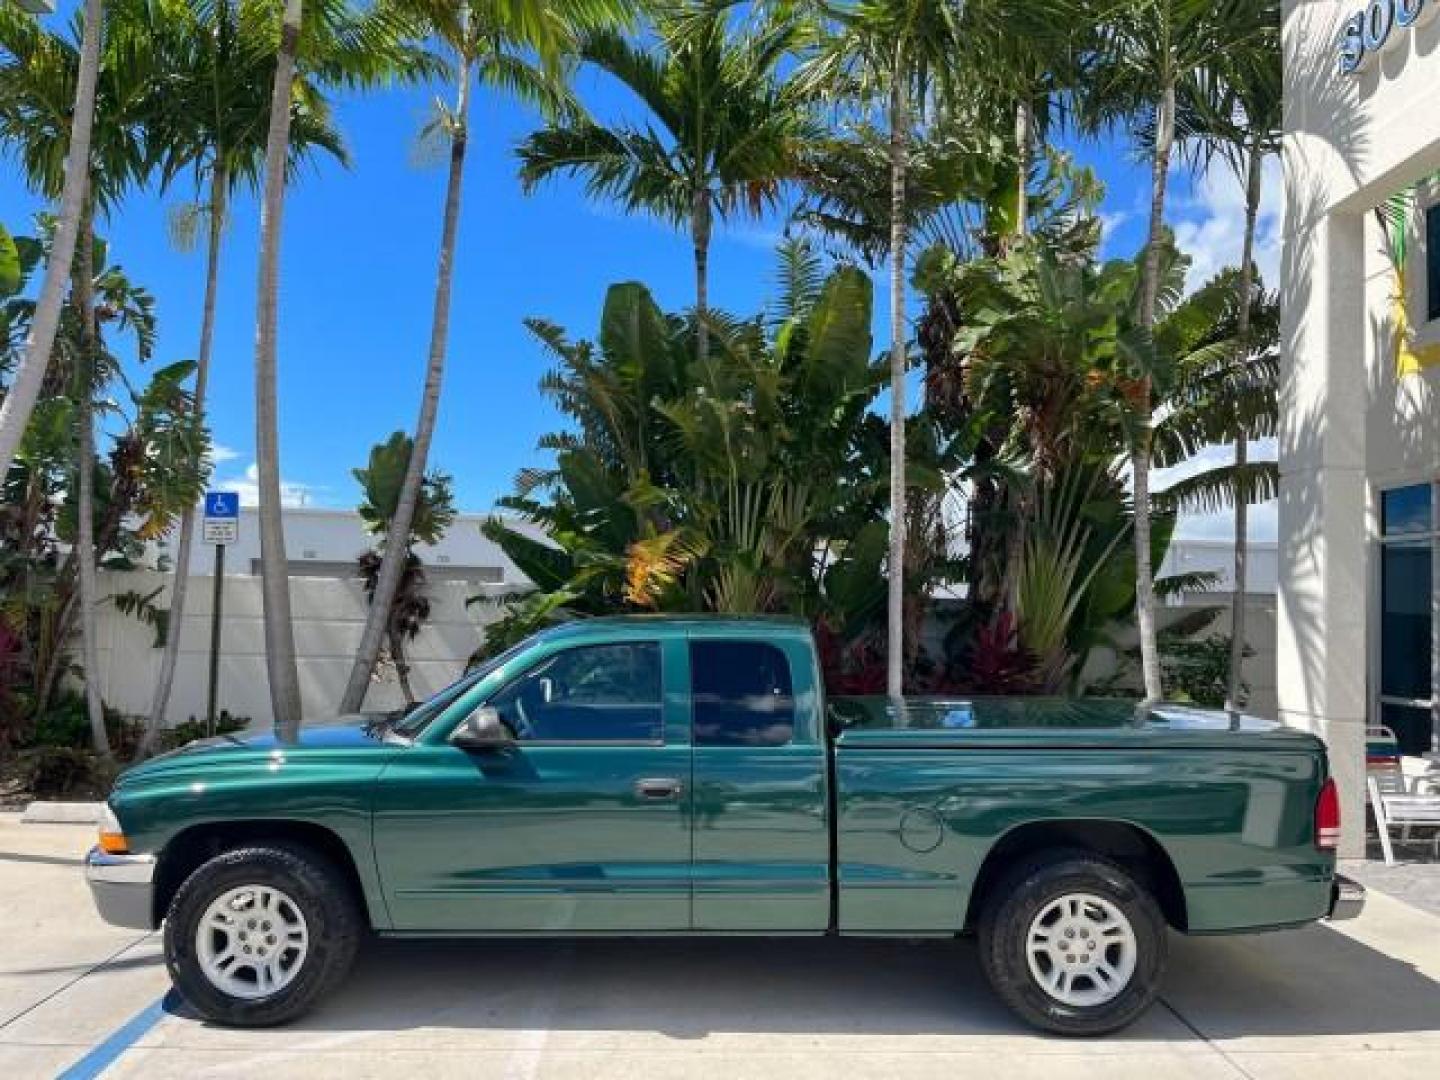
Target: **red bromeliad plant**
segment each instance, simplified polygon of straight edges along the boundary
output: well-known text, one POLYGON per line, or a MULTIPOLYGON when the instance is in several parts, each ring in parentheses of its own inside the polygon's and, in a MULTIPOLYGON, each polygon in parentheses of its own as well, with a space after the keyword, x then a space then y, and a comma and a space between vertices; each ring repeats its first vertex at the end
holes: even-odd
POLYGON ((1020 644, 1017 620, 1011 612, 1003 611, 992 622, 978 629, 958 681, 971 692, 996 695, 1024 693, 1032 689, 1037 659, 1020 644))
POLYGON ((815 623, 814 632, 826 693, 840 696, 864 696, 884 693, 886 682, 886 665, 883 645, 872 633, 856 638, 848 638, 822 618, 815 623))

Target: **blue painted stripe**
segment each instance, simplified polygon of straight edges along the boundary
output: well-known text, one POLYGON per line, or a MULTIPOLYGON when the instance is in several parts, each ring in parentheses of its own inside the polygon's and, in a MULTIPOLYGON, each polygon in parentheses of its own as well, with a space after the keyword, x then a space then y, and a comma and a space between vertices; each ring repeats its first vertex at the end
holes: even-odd
POLYGON ((184 1011, 183 999, 173 989, 133 1017, 60 1075, 58 1080, 90 1080, 100 1075, 148 1032, 166 1015, 184 1011))

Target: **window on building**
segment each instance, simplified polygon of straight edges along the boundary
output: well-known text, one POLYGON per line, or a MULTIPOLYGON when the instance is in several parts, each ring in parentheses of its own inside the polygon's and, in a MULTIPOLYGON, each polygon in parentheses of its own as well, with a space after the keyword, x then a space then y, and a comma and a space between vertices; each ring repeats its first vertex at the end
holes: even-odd
POLYGON ((1382 536, 1388 538, 1404 535, 1426 534, 1432 531, 1432 485, 1422 484, 1382 492, 1381 499, 1382 536))
POLYGON ((654 642, 633 642, 579 647, 556 653, 499 691, 489 702, 520 742, 650 743, 663 741, 663 722, 660 646, 654 642))
POLYGON ((1420 755, 1434 748, 1436 735, 1435 710, 1437 705, 1434 570, 1437 545, 1440 541, 1434 518, 1434 485, 1422 484, 1389 490, 1381 494, 1380 601, 1380 653, 1378 721, 1395 732, 1403 753, 1420 755))
POLYGON ((1440 202, 1426 210, 1425 233, 1425 258, 1427 289, 1427 316, 1429 320, 1440 320, 1440 202))
POLYGON ((694 745, 698 746, 774 746, 788 744, 793 736, 795 709, 790 667, 783 651, 772 645, 755 642, 727 641, 695 641, 691 646, 694 745))

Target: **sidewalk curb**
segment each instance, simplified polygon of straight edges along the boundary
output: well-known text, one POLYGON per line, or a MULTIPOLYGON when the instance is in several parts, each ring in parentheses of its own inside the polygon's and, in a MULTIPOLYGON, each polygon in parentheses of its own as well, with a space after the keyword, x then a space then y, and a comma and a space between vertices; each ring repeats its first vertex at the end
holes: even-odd
POLYGON ((20 819, 22 823, 65 824, 95 824, 99 822, 103 802, 72 802, 34 801, 27 806, 20 819))

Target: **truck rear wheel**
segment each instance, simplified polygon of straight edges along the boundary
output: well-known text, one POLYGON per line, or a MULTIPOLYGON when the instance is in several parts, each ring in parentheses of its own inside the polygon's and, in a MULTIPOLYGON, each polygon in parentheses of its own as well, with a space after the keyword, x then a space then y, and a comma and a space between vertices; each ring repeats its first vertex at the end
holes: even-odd
POLYGON ((268 844, 245 847, 216 856, 196 869, 177 891, 165 919, 164 946, 167 968, 177 989, 206 1019, 233 1026, 267 1026, 287 1022, 307 1012, 346 977, 354 958, 364 925, 348 879, 330 861, 306 848, 268 844))
POLYGON ((1166 922, 1152 895, 1124 869, 1104 858, 1083 852, 1051 852, 1027 859, 1003 879, 984 905, 978 929, 981 963, 990 984, 1001 999, 1024 1020, 1041 1029, 1062 1035, 1093 1036, 1116 1031, 1136 1019, 1157 997, 1166 957, 1166 922))

